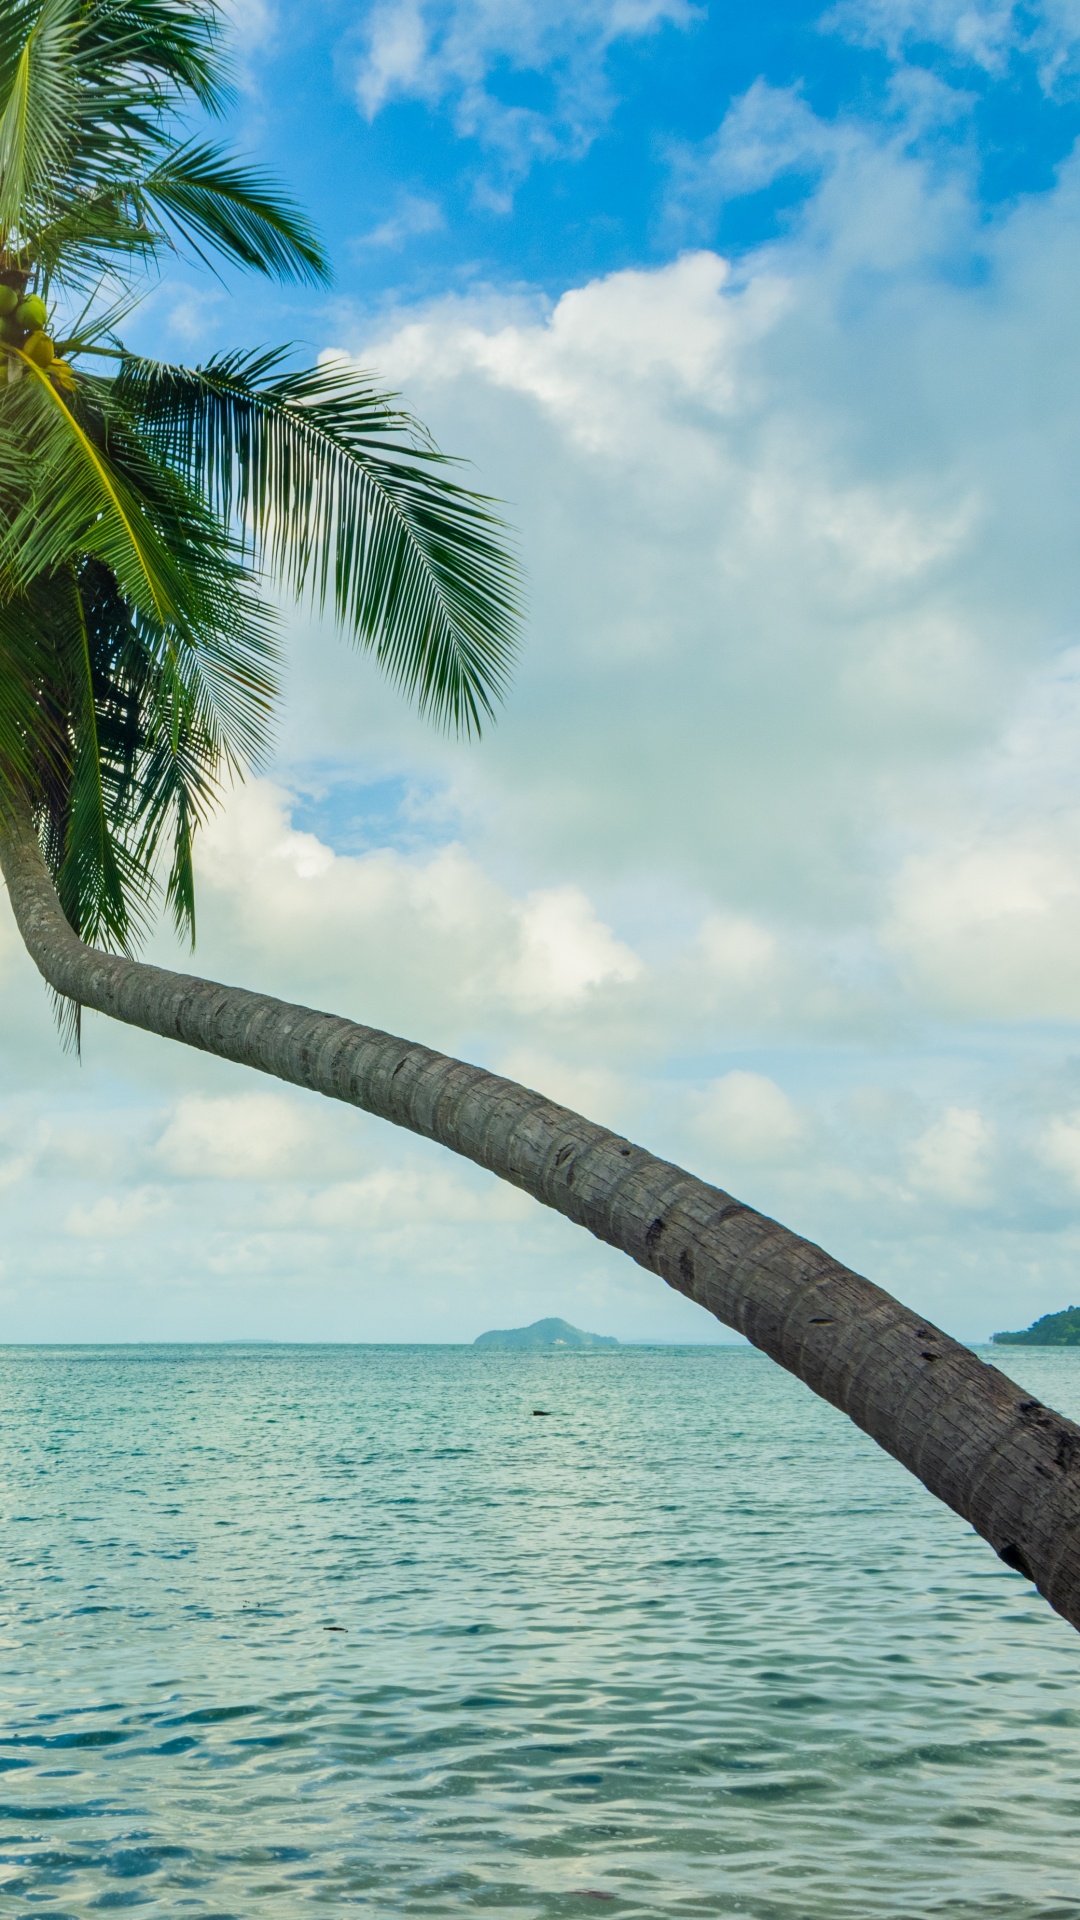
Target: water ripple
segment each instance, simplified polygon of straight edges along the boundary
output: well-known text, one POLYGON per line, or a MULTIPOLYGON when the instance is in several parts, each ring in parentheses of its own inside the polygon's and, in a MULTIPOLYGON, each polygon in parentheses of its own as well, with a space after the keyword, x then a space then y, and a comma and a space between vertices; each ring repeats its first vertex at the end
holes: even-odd
MULTIPOLYGON (((1080 1641, 985 1545, 828 1407, 750 1351, 694 1349, 536 1355, 419 1348, 103 1348, 0 1351, 6 1417, 0 1432, 2 1522, 0 1900, 10 1920, 80 1920, 115 1907, 217 1920, 284 1920, 309 1909, 433 1916, 737 1916, 768 1920, 1080 1920, 1080 1641)), ((1009 1356, 1039 1396, 1080 1415, 1080 1354, 1009 1356)))

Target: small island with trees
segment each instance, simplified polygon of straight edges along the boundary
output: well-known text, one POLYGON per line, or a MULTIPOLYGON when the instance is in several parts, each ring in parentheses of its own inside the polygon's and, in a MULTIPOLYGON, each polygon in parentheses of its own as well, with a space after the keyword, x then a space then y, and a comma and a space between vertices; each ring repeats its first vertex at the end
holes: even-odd
POLYGON ((477 1347, 505 1349, 530 1349, 547 1348, 588 1349, 618 1347, 619 1341, 613 1336, 604 1336, 580 1330, 560 1317, 544 1318, 523 1328, 504 1330, 493 1330, 480 1334, 473 1343, 477 1347))
POLYGON ((1063 1310, 1042 1316, 1024 1331, 995 1333, 992 1337, 993 1344, 1031 1346, 1080 1347, 1080 1307, 1070 1306, 1063 1310))

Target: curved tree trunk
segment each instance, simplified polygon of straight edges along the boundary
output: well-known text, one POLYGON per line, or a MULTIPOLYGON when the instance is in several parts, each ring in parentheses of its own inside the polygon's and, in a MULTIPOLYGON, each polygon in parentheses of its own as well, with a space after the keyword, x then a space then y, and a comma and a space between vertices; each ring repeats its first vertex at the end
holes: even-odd
POLYGON ((102 953, 79 940, 63 915, 30 820, 0 821, 0 860, 21 934, 40 972, 56 992, 105 1015, 344 1101, 436 1141, 498 1175, 622 1251, 738 1331, 846 1414, 984 1536, 1007 1564, 1033 1581, 1054 1608, 1080 1628, 1080 1427, 1035 1401, 1003 1374, 814 1245, 698 1178, 518 1084, 381 1031, 272 998, 102 953))

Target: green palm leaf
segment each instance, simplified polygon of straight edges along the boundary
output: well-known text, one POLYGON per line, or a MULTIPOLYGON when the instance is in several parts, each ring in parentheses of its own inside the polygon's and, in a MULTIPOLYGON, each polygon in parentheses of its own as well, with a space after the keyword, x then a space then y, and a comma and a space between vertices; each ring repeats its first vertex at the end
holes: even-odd
MULTIPOLYGON (((103 420, 84 407, 70 405, 45 374, 19 353, 26 377, 5 390, 2 417, 11 445, 32 449, 23 497, 0 536, 0 576, 15 592, 24 590, 39 576, 53 572, 76 551, 96 554, 113 570, 133 604, 150 617, 168 625, 183 619, 185 583, 165 542, 105 445, 103 420)), ((90 382, 82 382, 83 395, 93 390, 90 382)))
POLYGON ((44 0, 44 4, 8 7, 0 19, 0 229, 8 246, 23 239, 26 210, 60 169, 68 146, 73 88, 72 55, 77 0, 44 0))
POLYGON ((222 513, 248 530, 272 571, 322 606, 329 598, 339 622, 374 655, 385 670, 433 719, 475 731, 503 690, 516 646, 519 576, 493 503, 449 479, 446 462, 389 397, 339 365, 284 374, 279 353, 221 358, 193 371, 132 358, 123 365, 118 389, 148 442, 193 484, 202 484, 222 513))
POLYGON ((30 801, 66 915, 78 932, 109 947, 130 948, 162 891, 178 925, 194 936, 193 835, 219 798, 224 775, 258 764, 267 751, 277 690, 274 624, 255 567, 323 606, 430 715, 466 731, 477 728, 503 690, 516 641, 518 577, 494 503, 467 489, 396 400, 339 366, 288 372, 281 354, 232 354, 194 372, 126 356, 115 335, 135 296, 135 275, 177 248, 313 285, 328 278, 324 254, 306 217, 261 171, 177 130, 176 110, 189 102, 218 113, 229 93, 215 0, 16 0, 0 9, 0 265, 12 285, 31 285, 51 308, 59 289, 75 290, 83 312, 45 329, 65 331, 58 368, 16 319, 0 337, 0 808, 30 801))
POLYGON ((329 278, 328 264, 311 224, 260 169, 241 164, 208 144, 192 144, 179 148, 130 190, 131 205, 141 216, 163 215, 163 225, 201 253, 204 245, 241 265, 283 280, 293 279, 323 285, 329 278))
POLYGON ((0 811, 5 807, 14 788, 39 787, 43 778, 54 777, 63 757, 63 721, 60 706, 45 695, 55 668, 54 652, 32 595, 21 595, 0 602, 0 683, 4 692, 0 702, 0 811))
POLYGON ((82 7, 78 45, 78 71, 84 92, 107 101, 115 123, 118 109, 138 110, 145 116, 148 104, 145 80, 150 79, 158 99, 180 102, 189 95, 207 112, 220 114, 230 97, 221 12, 213 0, 200 0, 200 5, 180 5, 177 0, 101 0, 82 7))

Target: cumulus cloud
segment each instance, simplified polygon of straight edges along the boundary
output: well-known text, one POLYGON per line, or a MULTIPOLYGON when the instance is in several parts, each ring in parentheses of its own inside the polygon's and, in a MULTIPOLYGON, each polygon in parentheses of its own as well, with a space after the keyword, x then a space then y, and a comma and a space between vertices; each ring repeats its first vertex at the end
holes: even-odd
POLYGON ((721 1158, 738 1162, 784 1162, 802 1145, 806 1130, 805 1119, 775 1081, 761 1073, 735 1069, 717 1079, 694 1099, 693 1128, 700 1143, 721 1158))
POLYGON ((169 1204, 168 1197, 158 1188, 143 1187, 127 1193, 104 1195, 90 1204, 71 1207, 65 1222, 65 1231, 74 1237, 93 1240, 130 1236, 167 1210, 169 1204))
POLYGON ((526 1010, 579 1003, 596 987, 633 981, 643 972, 640 959, 601 922, 581 888, 564 886, 530 894, 519 908, 520 951, 508 983, 508 991, 526 1010))
POLYGON ((908 963, 915 983, 941 1008, 964 1015, 1076 1019, 1080 1014, 1080 977, 1076 966, 1080 945, 1080 835, 1074 830, 1054 836, 1031 831, 941 848, 906 860, 897 878, 887 938, 908 963))
POLYGON ((916 825, 923 844, 899 863, 892 882, 890 910, 882 928, 883 941, 900 960, 911 985, 935 1006, 955 1014, 1006 1019, 1076 1019, 1080 1013, 1077 955, 1080 950, 1080 784, 1075 749, 1080 712, 1080 654, 1071 647, 1047 672, 1034 675, 1001 738, 971 764, 965 784, 954 794, 949 814, 916 825))
POLYGON ((950 1203, 963 1207, 980 1206, 988 1197, 988 1159, 993 1141, 993 1130, 978 1110, 955 1106, 947 1109, 911 1146, 909 1167, 912 1184, 919 1190, 950 1203))
MULTIPOLYGON (((233 793, 199 847, 200 965, 211 974, 335 1009, 487 1062, 736 1186, 966 1334, 1017 1322, 1011 1290, 1023 1270, 1032 1312, 1054 1305, 1075 1264, 1070 1133, 1079 1095, 1055 1021, 1075 1019, 1078 841, 1080 378, 1075 349, 1080 169, 1068 162, 1054 191, 979 222, 960 171, 928 165, 908 142, 871 138, 825 157, 816 191, 790 233, 734 266, 708 248, 576 287, 555 302, 480 293, 396 314, 329 346, 379 368, 512 506, 534 582, 530 635, 507 711, 478 748, 430 737, 364 662, 300 619, 278 776, 233 793), (340 774, 433 796, 399 847, 348 838, 333 796, 340 774)), ((395 1336, 507 1322, 502 1296, 590 1324, 624 1286, 630 1332, 677 1325, 666 1297, 649 1320, 634 1275, 569 1228, 530 1210, 504 1217, 480 1185, 372 1122, 337 1162, 299 1096, 273 1091, 253 1106, 235 1070, 90 1021, 83 1068, 53 1055, 47 1005, 5 922, 0 928, 7 1099, 28 1140, 39 1114, 133 1144, 99 1169, 44 1150, 6 1192, 14 1239, 56 1290, 71 1256, 64 1220, 154 1189, 171 1195, 172 1215, 109 1242, 111 1284, 136 1289, 146 1249, 165 1240, 169 1298, 198 1300, 214 1327, 277 1330, 395 1336), (140 1113, 125 1134, 116 1117, 119 1085, 140 1113), (409 1245, 409 1303, 395 1280, 409 1245)), ((759 155, 728 142, 723 163, 747 181, 820 139, 795 102, 757 100, 759 155)))
POLYGON ((671 154, 674 177, 672 200, 684 213, 692 207, 713 209, 723 201, 758 192, 789 173, 813 176, 837 161, 846 148, 865 143, 865 135, 815 115, 798 88, 776 88, 760 77, 732 104, 715 134, 698 144, 674 147, 671 154))
POLYGON ((1044 1129, 1039 1142, 1041 1155, 1047 1165, 1066 1176, 1072 1186, 1080 1191, 1080 1112, 1075 1111, 1066 1115, 1057 1116, 1044 1129))
POLYGON ((298 1179, 315 1171, 326 1151, 325 1129, 314 1121, 310 1111, 285 1097, 268 1092, 255 1091, 216 1097, 189 1095, 179 1100, 153 1150, 154 1159, 171 1174, 188 1179, 261 1180, 298 1179))
POLYGON ((273 953, 310 992, 345 997, 346 1008, 376 1024, 399 1022, 419 999, 441 1027, 484 1010, 560 1014, 618 991, 641 973, 639 958, 603 924, 582 888, 570 885, 535 890, 516 900, 458 846, 443 847, 431 858, 409 859, 388 849, 361 856, 338 855, 314 834, 296 831, 290 821, 287 797, 268 782, 253 782, 238 791, 205 833, 198 859, 210 944, 223 940, 251 966, 262 953, 273 953))
POLYGON ((351 1233, 416 1231, 432 1227, 517 1220, 530 1215, 532 1205, 521 1192, 490 1179, 481 1187, 472 1186, 448 1169, 382 1168, 358 1180, 334 1184, 299 1201, 291 1201, 279 1212, 282 1223, 346 1230, 351 1233))
MULTIPOLYGON (((511 179, 525 171, 532 160, 566 151, 579 155, 602 126, 614 104, 606 76, 607 54, 618 42, 654 34, 663 24, 686 26, 695 16, 690 0, 497 0, 377 0, 364 15, 356 83, 357 102, 370 120, 395 99, 419 99, 431 105, 449 107, 458 134, 477 139, 500 154, 511 179), (506 104, 491 81, 493 70, 502 64, 515 71, 547 75, 553 90, 549 111, 506 104)), ((497 204, 501 188, 489 183, 487 197, 497 204)))

